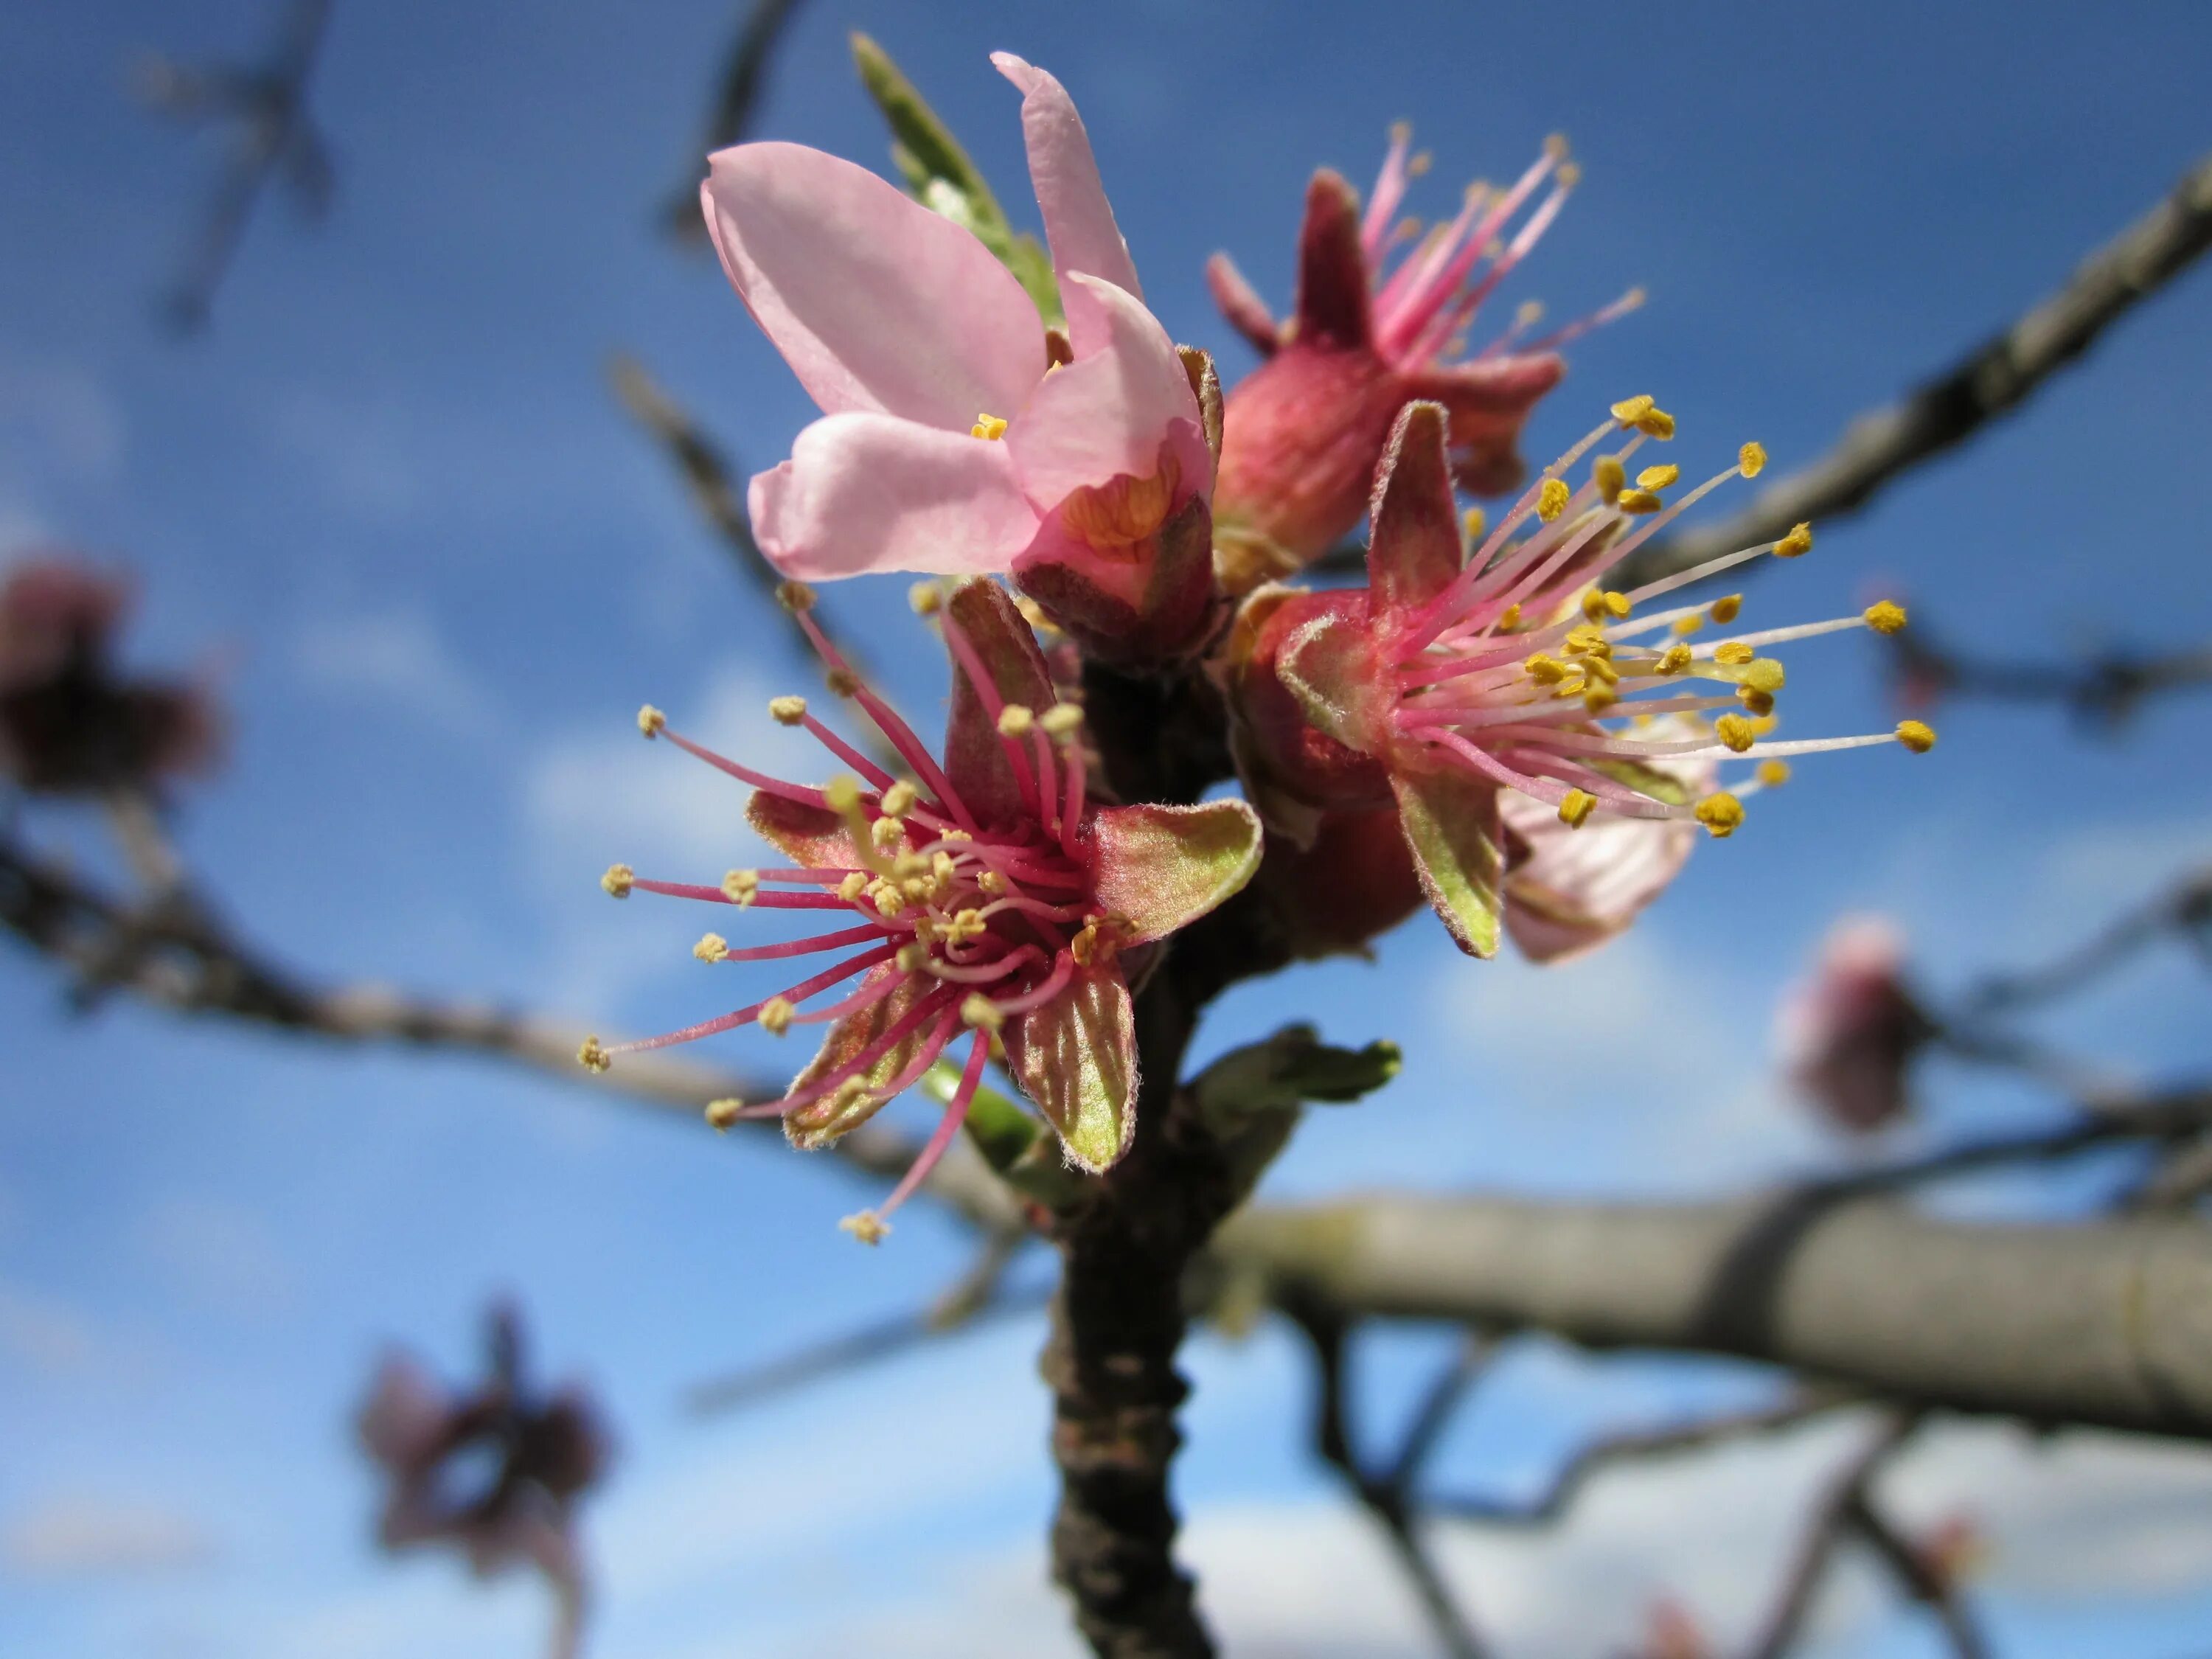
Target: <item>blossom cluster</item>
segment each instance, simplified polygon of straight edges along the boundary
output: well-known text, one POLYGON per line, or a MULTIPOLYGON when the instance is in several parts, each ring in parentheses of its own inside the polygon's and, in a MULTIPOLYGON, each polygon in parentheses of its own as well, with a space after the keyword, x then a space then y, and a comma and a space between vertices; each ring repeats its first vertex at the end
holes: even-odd
POLYGON ((1109 1170, 1131 1145, 1138 1094, 1133 998, 1173 938, 1252 884, 1292 956, 1358 949, 1427 900, 1462 950, 1489 957, 1505 935, 1540 962, 1589 949, 1620 931, 1672 880, 1701 837, 1728 838, 1799 756, 1884 743, 1925 753, 1935 733, 1917 720, 1863 736, 1776 738, 1785 645, 1850 628, 1896 633, 1905 612, 1888 600, 1826 622, 1743 629, 1741 594, 1674 602, 1679 591, 1754 561, 1807 553, 1809 525, 1652 580, 1621 579, 1638 553, 1711 493, 1766 465, 1758 442, 1692 487, 1662 453, 1677 423, 1650 396, 1633 396, 1530 480, 1519 450, 1530 411, 1564 375, 1561 346, 1639 305, 1640 292, 1536 339, 1537 306, 1476 344, 1478 315, 1564 209, 1578 172, 1557 139, 1508 187, 1469 186, 1454 216, 1426 229, 1398 216, 1425 162, 1398 130, 1368 201, 1325 169, 1307 191, 1293 315, 1279 323, 1224 255, 1207 272, 1216 301, 1263 361, 1224 394, 1207 354, 1177 345, 1148 306, 1074 103, 1051 75, 1005 53, 993 62, 1016 89, 1052 275, 1018 276, 956 189, 903 191, 854 164, 788 143, 744 143, 712 156, 702 206, 731 285, 823 412, 748 492, 754 532, 839 696, 872 729, 855 741, 795 696, 772 701, 771 718, 811 733, 839 770, 823 784, 782 781, 713 751, 647 708, 640 726, 752 788, 749 823, 790 862, 690 884, 611 867, 604 885, 747 909, 820 911, 821 933, 744 946, 708 932, 694 952, 711 965, 830 959, 767 997, 659 1037, 583 1047, 585 1065, 744 1027, 823 1026, 821 1048, 778 1099, 714 1103, 712 1121, 774 1117, 800 1147, 826 1146, 935 1069, 947 1107, 924 1152, 885 1202, 847 1224, 869 1243, 948 1148, 997 1060, 1086 1172, 1109 1170), (1127 804, 1107 789, 1082 702, 1090 664, 1111 682, 1200 685, 1218 702, 1244 799, 1127 804), (866 684, 814 620, 807 583, 890 570, 939 578, 915 590, 948 651, 953 693, 941 757, 866 684), (1365 517, 1367 581, 1349 588, 1291 581, 1365 517), (1493 526, 1462 495, 1512 495, 1493 526))

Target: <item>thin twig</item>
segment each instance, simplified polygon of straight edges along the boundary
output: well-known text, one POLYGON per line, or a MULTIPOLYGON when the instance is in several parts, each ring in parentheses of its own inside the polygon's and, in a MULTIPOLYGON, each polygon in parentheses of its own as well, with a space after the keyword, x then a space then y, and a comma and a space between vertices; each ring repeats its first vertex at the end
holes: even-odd
POLYGON ((1987 1659, 1989 1647, 1966 1608, 1955 1577, 1930 1560, 1926 1553, 1898 1531, 1879 1509, 1869 1482, 1863 1483, 1847 1508, 1845 1518, 1853 1531, 1869 1547, 1908 1595, 1927 1607, 1938 1621, 1956 1659, 1987 1659))
POLYGON ((1800 520, 1830 520, 1862 508, 1888 483, 1972 436, 2028 398, 2050 377, 2083 353, 2108 326, 2186 268, 2212 244, 2212 155, 2198 161, 2161 202, 2083 262, 2068 283, 1998 335, 1890 405, 1858 416, 1828 454, 1768 485, 1739 515, 1655 543, 1631 559, 1617 578, 1625 588, 1682 571, 1732 550, 1778 539, 1800 520))
MULTIPOLYGON (((750 0, 729 52, 700 139, 698 158, 740 142, 750 129, 764 88, 769 64, 799 0, 750 0)), ((693 174, 673 192, 663 213, 667 228, 680 241, 695 246, 704 242, 707 230, 701 215, 696 161, 693 174)))
POLYGON ((1411 1498, 1411 1485, 1457 1401, 1480 1368, 1485 1351, 1471 1340, 1434 1384, 1388 1475, 1376 1475, 1364 1465, 1354 1445, 1351 1425, 1348 1328, 1340 1317, 1293 1304, 1288 1310, 1314 1348, 1318 1375, 1313 1431, 1316 1453, 1341 1475, 1352 1494, 1378 1523, 1422 1607, 1443 1650, 1452 1659, 1483 1659, 1488 1650, 1431 1557, 1421 1535, 1420 1521, 1411 1498))
POLYGON ((1795 1646, 1838 1546, 1851 1531, 1854 1516, 1863 1504, 1866 1487, 1884 1464, 1901 1449, 1917 1428, 1919 1419, 1909 1413, 1892 1413, 1863 1446, 1855 1451, 1825 1489, 1806 1522, 1800 1541, 1771 1608, 1746 1649, 1746 1659, 1782 1659, 1795 1646))
POLYGON ((2139 951, 2172 933, 2197 938, 2212 927, 2212 866, 2189 872, 2164 890, 2108 925, 2092 938, 2039 968, 1989 976, 1960 999, 1960 1009, 1975 1018, 2010 1012, 2081 989, 2100 975, 2126 963, 2139 951))
POLYGON ((1808 1390, 1772 1405, 1653 1428, 1623 1431, 1595 1437, 1579 1447, 1535 1498, 1516 1500, 1476 1495, 1427 1494, 1425 1504, 1440 1516, 1474 1524, 1516 1528, 1541 1528, 1562 1521, 1591 1478, 1616 1465, 1700 1450, 1743 1437, 1780 1431, 1853 1402, 1855 1396, 1838 1390, 1808 1390))
POLYGON ((2199 647, 2164 653, 2109 652, 2080 661, 1995 659, 1971 655, 1948 647, 1925 623, 1916 620, 1915 627, 1891 639, 1892 679, 1908 702, 1967 698, 2014 703, 2058 705, 2087 726, 2109 730, 2119 726, 2148 701, 2167 693, 2212 689, 2212 647, 2199 647))

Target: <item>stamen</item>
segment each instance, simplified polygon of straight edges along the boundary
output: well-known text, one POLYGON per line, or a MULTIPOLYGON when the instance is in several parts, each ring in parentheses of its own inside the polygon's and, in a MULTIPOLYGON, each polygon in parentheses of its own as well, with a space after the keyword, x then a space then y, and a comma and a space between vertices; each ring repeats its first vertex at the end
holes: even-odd
POLYGON ((620 863, 611 864, 602 877, 600 884, 605 892, 618 899, 628 898, 635 884, 635 872, 631 866, 620 863))

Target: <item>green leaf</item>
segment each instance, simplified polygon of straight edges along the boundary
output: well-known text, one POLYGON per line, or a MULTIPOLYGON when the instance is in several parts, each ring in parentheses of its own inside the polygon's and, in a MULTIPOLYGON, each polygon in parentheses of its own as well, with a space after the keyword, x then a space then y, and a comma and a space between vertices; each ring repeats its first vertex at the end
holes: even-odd
POLYGON ((1389 1083, 1401 1067, 1401 1054, 1396 1043, 1380 1039, 1356 1050, 1322 1043, 1313 1025, 1300 1022, 1286 1026, 1266 1040, 1231 1052, 1206 1068, 1191 1085, 1199 1108, 1218 1131, 1258 1113, 1291 1111, 1304 1103, 1350 1103, 1389 1083))
POLYGON ((1462 949, 1478 958, 1494 956, 1498 943, 1502 862, 1500 827, 1496 787, 1449 770, 1427 774, 1392 777, 1401 823, 1425 894, 1462 949))
POLYGON ((891 155, 909 192, 924 205, 970 230, 1017 276, 1048 326, 1060 327, 1065 320, 1050 257, 1035 237, 1013 230, 984 178, 947 127, 879 45, 864 33, 854 32, 850 43, 861 81, 885 118, 892 137, 891 155))

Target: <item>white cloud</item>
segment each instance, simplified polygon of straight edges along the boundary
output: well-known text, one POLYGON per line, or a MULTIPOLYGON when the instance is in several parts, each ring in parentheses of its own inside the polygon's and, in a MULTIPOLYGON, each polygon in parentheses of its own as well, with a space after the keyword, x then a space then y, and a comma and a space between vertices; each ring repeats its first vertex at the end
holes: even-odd
POLYGON ((153 1503, 85 1493, 53 1495, 0 1526, 0 1565, 19 1577, 40 1578, 156 1572, 203 1565, 215 1558, 214 1540, 194 1519, 153 1503))
POLYGON ((380 614, 324 617, 307 623, 295 637, 293 654, 296 671, 306 684, 328 694, 372 699, 451 732, 481 731, 495 718, 495 702, 489 690, 450 649, 429 617, 420 611, 389 611, 380 614))

